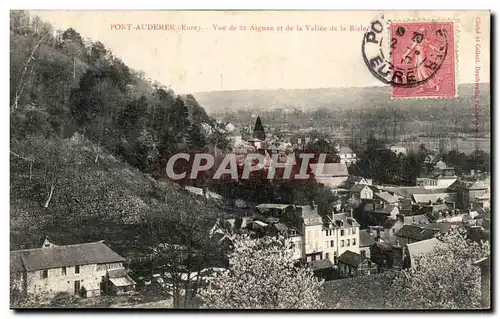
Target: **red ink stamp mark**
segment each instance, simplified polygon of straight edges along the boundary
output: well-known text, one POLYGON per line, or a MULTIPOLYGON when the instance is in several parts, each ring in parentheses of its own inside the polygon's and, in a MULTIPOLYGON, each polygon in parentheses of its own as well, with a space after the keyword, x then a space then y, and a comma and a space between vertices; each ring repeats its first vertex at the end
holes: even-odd
POLYGON ((448 98, 456 96, 455 62, 454 31, 453 22, 392 22, 390 26, 390 58, 392 66, 392 98, 448 98))

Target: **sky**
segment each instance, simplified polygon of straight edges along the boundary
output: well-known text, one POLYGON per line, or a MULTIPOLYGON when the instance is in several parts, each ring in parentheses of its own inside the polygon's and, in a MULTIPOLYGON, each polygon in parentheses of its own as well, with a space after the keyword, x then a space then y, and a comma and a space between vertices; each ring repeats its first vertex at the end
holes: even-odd
MULTIPOLYGON (((361 46, 364 32, 360 29, 367 26, 380 13, 372 11, 244 11, 223 12, 219 11, 32 11, 56 29, 74 28, 84 36, 96 41, 100 41, 131 68, 145 72, 146 76, 172 88, 175 92, 182 93, 206 91, 256 89, 285 89, 366 86, 383 85, 368 70, 362 59, 361 46), (133 30, 138 27, 148 28, 152 24, 163 25, 173 24, 177 30, 133 30), (250 27, 273 27, 274 31, 253 31, 250 27), (307 31, 306 25, 320 29, 325 26, 328 31, 307 31), (178 30, 182 25, 200 28, 196 30, 178 30), (214 25, 226 26, 226 30, 214 30, 214 25), (286 26, 291 26, 295 30, 287 31, 286 26), (302 31, 297 30, 297 26, 302 26, 302 31), (232 24, 236 30, 229 30, 232 24), (239 30, 242 25, 247 30, 239 30), (280 25, 284 31, 277 30, 280 25)), ((407 20, 438 19, 455 21, 457 31, 455 42, 457 49, 457 79, 459 83, 473 83, 475 79, 476 36, 480 37, 480 61, 479 82, 489 82, 489 11, 476 12, 466 11, 445 12, 433 11, 429 12, 415 11, 401 12, 389 11, 386 15, 392 19, 407 20), (480 22, 480 30, 475 29, 480 22)))

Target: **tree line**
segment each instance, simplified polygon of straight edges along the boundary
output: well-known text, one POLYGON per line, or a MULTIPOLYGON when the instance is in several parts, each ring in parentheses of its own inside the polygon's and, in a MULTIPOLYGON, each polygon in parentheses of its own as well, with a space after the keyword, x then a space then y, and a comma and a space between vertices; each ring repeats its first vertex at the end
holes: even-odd
POLYGON ((453 167, 457 176, 470 173, 472 169, 485 172, 490 172, 490 155, 482 150, 477 150, 468 155, 464 153, 454 150, 441 154, 437 154, 429 150, 422 144, 417 152, 410 152, 406 154, 394 152, 386 147, 382 141, 372 137, 371 136, 359 151, 359 161, 349 168, 351 174, 373 179, 381 184, 387 184, 413 186, 416 185, 416 179, 422 175, 430 174, 433 171, 435 162, 441 159, 448 165, 453 167))

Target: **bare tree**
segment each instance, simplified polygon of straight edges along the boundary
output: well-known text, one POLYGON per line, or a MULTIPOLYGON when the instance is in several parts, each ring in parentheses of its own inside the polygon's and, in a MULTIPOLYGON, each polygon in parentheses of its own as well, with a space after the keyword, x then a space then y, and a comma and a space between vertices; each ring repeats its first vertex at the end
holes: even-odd
POLYGON ((24 67, 16 87, 15 93, 15 97, 14 102, 12 106, 13 109, 17 109, 19 101, 20 98, 24 90, 24 87, 26 82, 24 79, 31 61, 34 59, 34 54, 35 56, 36 51, 42 42, 44 38, 42 35, 36 43, 30 55, 24 64, 24 67))

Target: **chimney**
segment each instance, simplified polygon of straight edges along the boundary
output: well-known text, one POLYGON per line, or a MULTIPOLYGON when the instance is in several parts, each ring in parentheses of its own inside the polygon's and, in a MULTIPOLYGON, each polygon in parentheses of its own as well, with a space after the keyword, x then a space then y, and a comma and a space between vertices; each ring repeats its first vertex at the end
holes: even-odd
POLYGON ((474 169, 471 169, 470 173, 471 177, 474 177, 475 171, 474 169))
POLYGON ((354 219, 353 214, 353 208, 351 208, 350 211, 350 217, 354 219))

